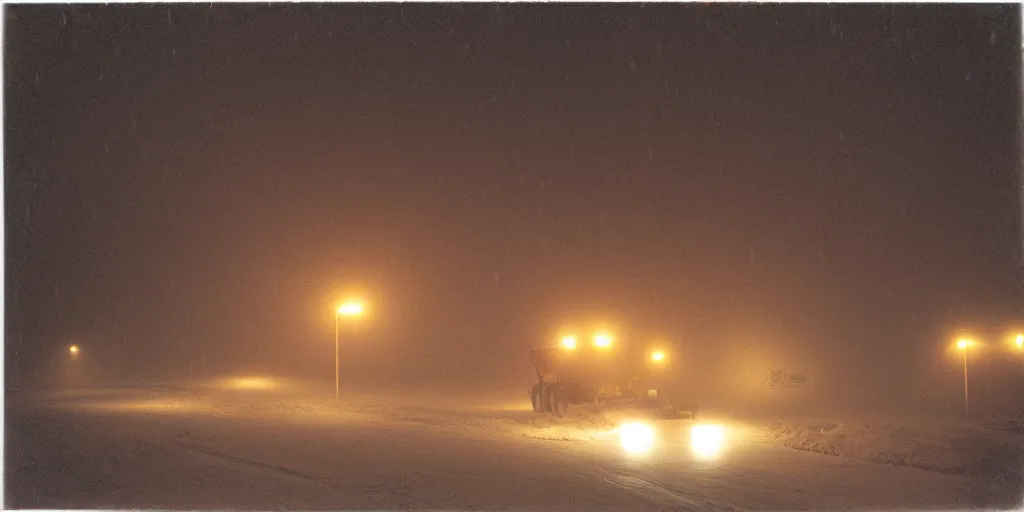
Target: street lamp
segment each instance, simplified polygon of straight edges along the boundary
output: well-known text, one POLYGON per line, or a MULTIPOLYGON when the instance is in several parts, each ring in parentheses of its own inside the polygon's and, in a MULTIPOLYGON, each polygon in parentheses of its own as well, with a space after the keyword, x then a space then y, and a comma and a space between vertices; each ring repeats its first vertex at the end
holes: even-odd
POLYGON ((657 363, 661 363, 665 361, 666 356, 664 351, 659 350, 655 350, 650 354, 650 358, 653 362, 657 363))
POLYGON ((968 349, 976 343, 968 338, 961 338, 956 342, 956 346, 963 354, 964 384, 965 413, 969 419, 970 416, 969 405, 968 382, 968 376, 967 355, 968 349))
POLYGON ((344 304, 340 306, 338 310, 338 314, 344 316, 357 316, 361 315, 364 311, 364 307, 361 303, 355 302, 350 302, 344 304))
POLYGON ((600 332, 595 335, 594 340, 595 346, 601 349, 605 349, 609 348, 612 344, 612 336, 606 333, 600 332))
POLYGON ((1014 342, 1018 350, 1024 350, 1024 333, 1020 334, 1017 334, 1016 338, 1015 338, 1014 342))
POLYGON ((358 317, 362 315, 364 311, 364 306, 358 302, 347 302, 338 307, 335 317, 335 335, 335 347, 336 351, 335 364, 335 383, 336 399, 340 399, 340 378, 339 365, 340 360, 339 325, 341 316, 350 317, 358 317))

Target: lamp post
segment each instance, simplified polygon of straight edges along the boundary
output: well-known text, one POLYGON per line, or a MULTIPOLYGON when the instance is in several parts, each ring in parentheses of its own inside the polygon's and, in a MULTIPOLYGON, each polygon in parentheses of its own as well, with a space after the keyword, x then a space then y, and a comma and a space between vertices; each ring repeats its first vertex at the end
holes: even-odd
POLYGON ((967 353, 969 348, 976 343, 972 340, 967 338, 962 338, 956 342, 957 348, 963 353, 964 387, 965 413, 969 420, 970 415, 968 385, 968 376, 967 353))
MULTIPOLYGON (((1024 352, 1024 333, 1018 333, 1015 337, 1013 341, 1014 346, 1018 352, 1024 352)), ((1019 394, 1017 399, 1019 401, 1019 394)), ((1018 386, 1018 390, 1020 389, 1018 386)), ((1019 376, 1018 381, 1019 383, 1019 376)))
POLYGON ((342 316, 353 317, 358 317, 363 313, 364 309, 363 305, 358 302, 348 302, 343 304, 337 309, 335 317, 335 390, 336 400, 340 400, 340 319, 342 316))

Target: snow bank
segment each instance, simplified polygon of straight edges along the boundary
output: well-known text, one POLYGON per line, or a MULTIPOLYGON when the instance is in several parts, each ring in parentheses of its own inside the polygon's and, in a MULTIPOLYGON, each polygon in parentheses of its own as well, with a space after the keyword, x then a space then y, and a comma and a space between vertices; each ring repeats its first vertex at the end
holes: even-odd
POLYGON ((986 476, 1005 475, 1009 478, 1016 478, 1021 469, 1021 438, 999 432, 981 425, 927 421, 880 421, 827 422, 823 421, 775 421, 767 426, 768 433, 786 447, 830 455, 848 457, 888 464, 912 467, 937 472, 986 476))
POLYGON ((508 431, 520 435, 537 439, 582 441, 591 440, 603 435, 615 426, 615 421, 607 415, 592 411, 584 410, 576 410, 568 413, 561 417, 550 415, 541 415, 530 412, 528 416, 521 419, 503 418, 503 422, 508 426, 508 431))
POLYGON ((605 433, 614 426, 614 420, 602 414, 584 410, 571 411, 562 417, 535 414, 531 411, 490 411, 476 410, 459 413, 448 411, 425 409, 393 409, 385 412, 387 419, 395 421, 407 421, 454 429, 470 429, 517 435, 538 439, 576 441, 581 441, 593 439, 605 433))
POLYGON ((674 417, 670 410, 647 410, 631 408, 613 409, 602 409, 594 407, 574 407, 562 416, 547 414, 538 414, 528 410, 501 413, 469 423, 474 426, 536 439, 574 441, 590 441, 610 434, 613 429, 625 422, 643 419, 649 421, 674 417))
POLYGON ((467 429, 514 435, 536 439, 567 441, 589 441, 610 435, 614 428, 627 421, 669 419, 678 415, 677 411, 626 407, 616 409, 600 408, 593 406, 573 406, 562 416, 535 413, 527 407, 496 408, 490 407, 456 409, 442 409, 427 406, 414 408, 406 407, 395 407, 381 408, 378 412, 379 418, 394 421, 407 421, 454 429, 467 429))

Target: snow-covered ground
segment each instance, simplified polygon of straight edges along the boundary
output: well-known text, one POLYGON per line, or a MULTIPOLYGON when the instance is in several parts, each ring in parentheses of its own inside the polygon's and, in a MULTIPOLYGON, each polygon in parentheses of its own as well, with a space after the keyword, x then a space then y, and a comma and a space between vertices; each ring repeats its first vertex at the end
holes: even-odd
POLYGON ((649 452, 625 451, 614 427, 631 418, 577 410, 565 418, 538 417, 529 410, 525 397, 485 398, 422 393, 346 393, 342 402, 283 384, 241 383, 236 387, 221 385, 96 390, 56 395, 9 397, 6 506, 22 508, 184 508, 333 509, 402 508, 480 510, 662 510, 678 507, 733 510, 810 510, 864 508, 956 508, 1015 504, 1015 491, 995 486, 983 475, 946 474, 782 448, 756 427, 719 419, 727 431, 725 449, 714 456, 699 456, 689 446, 690 420, 648 420, 655 430, 649 452))
POLYGON ((771 436, 787 447, 830 455, 855 458, 885 464, 908 466, 942 473, 963 474, 987 478, 995 485, 1014 486, 1021 478, 1023 437, 1012 421, 965 421, 949 418, 921 417, 895 418, 800 419, 770 421, 767 428, 771 436))

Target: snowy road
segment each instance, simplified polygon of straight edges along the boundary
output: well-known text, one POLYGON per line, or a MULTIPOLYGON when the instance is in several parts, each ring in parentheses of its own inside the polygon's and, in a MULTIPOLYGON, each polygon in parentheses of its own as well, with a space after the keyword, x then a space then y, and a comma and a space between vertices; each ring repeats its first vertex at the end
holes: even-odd
POLYGON ((994 504, 981 483, 962 477, 796 451, 774 446, 752 429, 730 425, 727 451, 712 460, 697 459, 685 440, 691 424, 686 420, 657 421, 658 443, 646 457, 623 452, 615 436, 587 425, 540 425, 529 411, 496 412, 483 407, 456 411, 451 407, 375 400, 343 403, 221 396, 171 391, 110 390, 48 399, 10 399, 7 416, 6 506, 20 508, 129 508, 364 509, 375 508, 489 510, 661 510, 685 508, 707 510, 809 510, 861 508, 957 508, 994 504))

